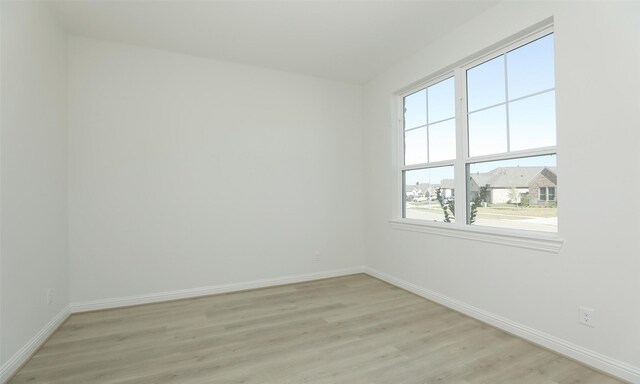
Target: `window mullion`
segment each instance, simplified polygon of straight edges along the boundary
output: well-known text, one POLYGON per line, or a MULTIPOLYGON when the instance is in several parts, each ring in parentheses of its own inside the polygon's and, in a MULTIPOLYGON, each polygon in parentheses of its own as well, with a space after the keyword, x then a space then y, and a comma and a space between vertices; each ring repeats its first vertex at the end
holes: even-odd
POLYGON ((455 166, 455 160, 443 160, 445 161, 441 161, 430 163, 411 164, 411 165, 401 167, 401 171, 407 171, 423 169, 430 168, 435 168, 447 166, 455 166))
POLYGON ((429 89, 428 86, 425 90, 425 105, 426 127, 426 147, 427 159, 427 163, 431 162, 430 161, 429 140, 430 140, 429 135, 429 89))
POLYGON ((456 158, 454 170, 454 179, 455 189, 457 192, 454 200, 456 203, 455 225, 460 226, 466 225, 467 221, 467 208, 466 199, 467 193, 465 164, 468 152, 467 115, 466 84, 466 80, 465 71, 461 68, 457 68, 454 72, 456 107, 456 158))
POLYGON ((508 80, 508 71, 507 54, 505 53, 503 57, 504 59, 504 65, 505 87, 505 98, 506 126, 507 152, 511 152, 510 141, 510 134, 509 103, 508 80))
POLYGON ((557 150, 555 146, 548 147, 532 149, 516 151, 487 155, 478 156, 472 157, 467 157, 466 160, 467 163, 475 163, 492 161, 503 160, 507 160, 527 157, 531 157, 556 154, 557 150))
MULTIPOLYGON (((404 98, 400 97, 398 102, 397 111, 397 124, 399 129, 396 130, 398 133, 396 137, 397 143, 396 148, 398 148, 397 165, 398 163, 399 168, 403 168, 405 164, 405 128, 404 98)), ((395 213, 399 213, 403 218, 405 215, 405 209, 403 201, 405 192, 404 175, 403 171, 399 173, 396 178, 397 185, 395 190, 399 190, 401 198, 397 199, 394 195, 394 200, 393 204, 395 213)))

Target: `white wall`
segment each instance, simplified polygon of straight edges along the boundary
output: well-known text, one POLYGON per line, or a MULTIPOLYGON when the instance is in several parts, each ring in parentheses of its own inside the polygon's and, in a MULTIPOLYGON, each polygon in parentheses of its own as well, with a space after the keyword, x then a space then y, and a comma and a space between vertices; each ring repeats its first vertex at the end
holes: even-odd
POLYGON ((69 41, 69 193, 71 301, 76 303, 273 278, 360 266, 363 262, 362 182, 362 89, 353 85, 160 51, 72 37, 69 41), (320 261, 312 260, 316 251, 320 252, 320 261))
POLYGON ((638 25, 640 3, 508 2, 500 4, 372 80, 365 88, 365 184, 371 193, 367 195, 365 216, 367 265, 377 271, 534 329, 617 361, 640 368, 640 244, 640 207, 638 197, 640 171, 638 113, 640 109, 640 29, 638 25), (559 232, 565 243, 559 255, 492 244, 391 229, 395 173, 393 98, 394 92, 551 16, 555 18, 556 43, 558 154, 559 186, 563 197, 559 207, 559 232), (591 328, 578 324, 578 305, 596 308, 597 327, 591 328), (592 192, 618 184, 615 201, 605 201, 592 192))
POLYGON ((68 305, 67 203, 66 66, 66 38, 43 6, 34 2, 14 2, 2 1, 1 82, 2 103, 1 108, 0 162, 1 190, 0 250, 1 364, 5 363, 68 305), (51 287, 53 303, 47 306, 45 293, 51 287))

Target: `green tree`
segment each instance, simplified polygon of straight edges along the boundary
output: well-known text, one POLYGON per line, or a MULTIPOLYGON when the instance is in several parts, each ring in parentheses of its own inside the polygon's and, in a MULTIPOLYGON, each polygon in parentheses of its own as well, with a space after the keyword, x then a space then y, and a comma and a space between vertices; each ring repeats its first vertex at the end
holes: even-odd
POLYGON ((487 198, 488 191, 490 187, 489 183, 484 186, 480 187, 480 189, 478 193, 478 198, 480 203, 486 202, 487 198))
POLYGON ((484 202, 486 202, 486 198, 489 188, 489 184, 485 184, 487 185, 481 187, 478 193, 473 198, 470 206, 469 221, 472 225, 475 221, 477 216, 477 211, 479 206, 484 202))
POLYGON ((477 196, 476 196, 471 203, 470 210, 469 219, 470 217, 470 223, 472 224, 474 223, 476 219, 478 206, 481 202, 481 199, 477 196))
POLYGON ((455 204, 452 199, 448 199, 446 203, 443 198, 441 189, 439 186, 436 191, 437 198, 443 210, 444 216, 444 222, 450 223, 455 217, 455 204))
MULTIPOLYGON (((450 223, 455 217, 455 199, 449 199, 445 202, 443 195, 440 187, 436 190, 437 199, 439 202, 444 214, 444 222, 450 223)), ((470 205, 470 211, 469 216, 471 225, 475 222, 477 215, 477 210, 480 205, 485 202, 489 187, 489 184, 479 188, 481 189, 475 196, 472 201, 470 205)))
POLYGON ((521 197, 520 194, 515 187, 510 187, 508 194, 510 202, 516 205, 516 209, 519 209, 520 197, 521 197))

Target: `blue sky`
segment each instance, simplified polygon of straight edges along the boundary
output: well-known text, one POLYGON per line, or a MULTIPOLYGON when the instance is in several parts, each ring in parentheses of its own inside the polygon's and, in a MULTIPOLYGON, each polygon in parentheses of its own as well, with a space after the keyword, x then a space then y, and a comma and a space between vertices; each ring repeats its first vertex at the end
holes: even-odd
MULTIPOLYGON (((469 152, 470 157, 555 146, 556 139, 554 44, 554 36, 550 34, 500 56, 467 70, 467 89, 469 152)), ((455 159, 455 104, 454 81, 452 77, 405 97, 405 129, 410 131, 405 132, 405 165, 455 159)), ((531 166, 538 165, 555 166, 555 156, 540 157, 471 165, 474 172, 486 172, 500 166, 531 166)), ((406 172, 407 183, 414 185, 416 181, 437 183, 444 178, 453 178, 453 167, 441 167, 428 170, 406 172)))

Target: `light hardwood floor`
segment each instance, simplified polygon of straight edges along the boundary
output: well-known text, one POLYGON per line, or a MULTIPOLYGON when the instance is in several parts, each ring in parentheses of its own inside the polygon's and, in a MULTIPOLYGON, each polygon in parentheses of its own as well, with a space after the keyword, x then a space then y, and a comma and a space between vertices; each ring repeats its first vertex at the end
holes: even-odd
POLYGON ((619 381, 489 326, 366 275, 360 274, 350 276, 270 288, 112 310, 72 315, 9 383, 13 384, 30 383, 137 383, 160 383, 199 384, 203 383, 346 384, 507 383, 599 383, 619 383, 619 381))

